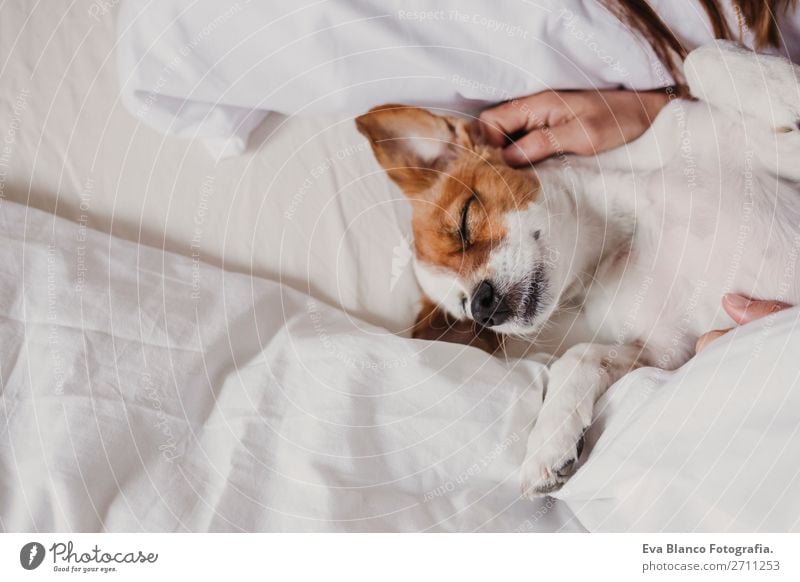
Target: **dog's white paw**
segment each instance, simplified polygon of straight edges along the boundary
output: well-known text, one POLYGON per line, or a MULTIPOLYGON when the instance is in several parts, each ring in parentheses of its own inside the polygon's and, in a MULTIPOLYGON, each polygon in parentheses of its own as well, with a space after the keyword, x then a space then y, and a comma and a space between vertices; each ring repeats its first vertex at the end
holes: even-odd
POLYGON ((575 412, 564 419, 560 425, 553 430, 549 430, 549 426, 535 426, 529 438, 525 460, 521 468, 521 496, 531 499, 554 492, 562 486, 572 474, 576 463, 583 449, 583 435, 587 427, 579 414, 575 412))
POLYGON ((789 60, 775 55, 759 54, 730 41, 718 40, 693 50, 684 62, 685 77, 692 95, 706 102, 731 112, 738 117, 742 113, 755 118, 779 133, 796 133, 799 128, 800 112, 798 76, 800 69, 789 60))
POLYGON ((526 457, 521 468, 522 495, 531 498, 550 493, 560 488, 574 472, 583 447, 583 435, 592 422, 595 402, 612 383, 636 365, 641 348, 633 345, 624 345, 611 348, 598 344, 578 344, 570 349, 550 367, 548 384, 545 399, 527 443, 526 457))

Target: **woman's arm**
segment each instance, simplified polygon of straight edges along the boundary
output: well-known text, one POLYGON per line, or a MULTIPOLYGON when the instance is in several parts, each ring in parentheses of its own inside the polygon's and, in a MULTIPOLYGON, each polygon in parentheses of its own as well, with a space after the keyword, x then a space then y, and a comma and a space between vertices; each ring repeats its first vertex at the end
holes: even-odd
POLYGON ((620 90, 600 91, 547 91, 507 102, 483 112, 479 118, 479 127, 490 144, 503 148, 503 155, 510 165, 519 166, 538 161, 556 154, 567 153, 590 155, 615 148, 640 136, 650 125, 670 97, 666 90, 639 92, 620 90))

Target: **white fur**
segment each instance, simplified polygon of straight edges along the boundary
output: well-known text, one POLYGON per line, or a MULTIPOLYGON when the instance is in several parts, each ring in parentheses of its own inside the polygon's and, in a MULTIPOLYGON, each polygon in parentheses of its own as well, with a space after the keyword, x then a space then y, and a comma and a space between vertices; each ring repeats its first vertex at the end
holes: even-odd
POLYGON ((538 317, 532 322, 509 321, 496 329, 502 332, 535 334, 566 304, 577 302, 592 334, 589 342, 573 346, 552 366, 545 402, 529 439, 527 455, 521 471, 525 496, 550 492, 564 482, 577 455, 576 445, 591 421, 594 403, 617 378, 639 365, 652 365, 671 370, 692 357, 696 340, 705 331, 734 326, 719 304, 727 292, 796 304, 800 299, 797 264, 800 241, 800 143, 800 88, 797 68, 778 58, 757 55, 721 41, 692 52, 685 65, 691 90, 701 101, 674 100, 663 110, 649 132, 629 146, 594 158, 556 159, 537 166, 544 198, 506 219, 510 236, 490 259, 490 275, 497 285, 512 284, 529 275, 531 264, 550 254, 545 271, 548 290, 538 317), (543 231, 537 242, 529 234, 536 229, 543 231))
POLYGON ((416 277, 422 288, 426 290, 428 297, 435 298, 438 305, 459 319, 463 319, 471 316, 468 303, 469 292, 463 280, 453 277, 447 272, 418 261, 414 260, 413 265, 416 277))

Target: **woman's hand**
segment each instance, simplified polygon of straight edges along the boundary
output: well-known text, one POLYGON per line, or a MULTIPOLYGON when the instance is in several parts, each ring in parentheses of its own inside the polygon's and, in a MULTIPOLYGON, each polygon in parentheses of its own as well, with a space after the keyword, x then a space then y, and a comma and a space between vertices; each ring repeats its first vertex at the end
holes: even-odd
MULTIPOLYGON (((752 300, 742 296, 734 294, 728 294, 723 297, 722 304, 725 310, 738 325, 742 325, 755 320, 791 307, 790 305, 779 301, 772 301, 752 300)), ((729 332, 732 328, 727 329, 711 331, 701 336, 696 343, 696 352, 699 352, 716 339, 729 332)))
POLYGON ((520 166, 562 153, 590 155, 614 148, 639 137, 650 125, 669 97, 666 91, 639 92, 620 90, 603 91, 547 91, 505 103, 483 112, 479 117, 479 127, 489 144, 503 148, 503 155, 509 165, 520 166))

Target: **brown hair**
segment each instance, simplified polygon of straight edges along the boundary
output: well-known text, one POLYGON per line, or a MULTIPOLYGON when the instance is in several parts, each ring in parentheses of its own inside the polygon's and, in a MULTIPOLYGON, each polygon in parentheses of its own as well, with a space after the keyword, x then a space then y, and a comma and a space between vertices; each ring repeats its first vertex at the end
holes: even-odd
MULTIPOLYGON (((770 46, 780 48, 782 41, 775 17, 780 13, 788 11, 796 5, 797 0, 732 0, 738 23, 739 30, 734 34, 725 18, 719 0, 699 0, 709 19, 715 38, 734 40, 740 39, 744 28, 748 28, 754 36, 755 49, 759 50, 770 46)), ((618 18, 645 39, 651 46, 657 57, 670 73, 678 84, 682 83, 680 64, 688 52, 675 35, 652 8, 646 0, 604 0, 605 5, 618 18)))

